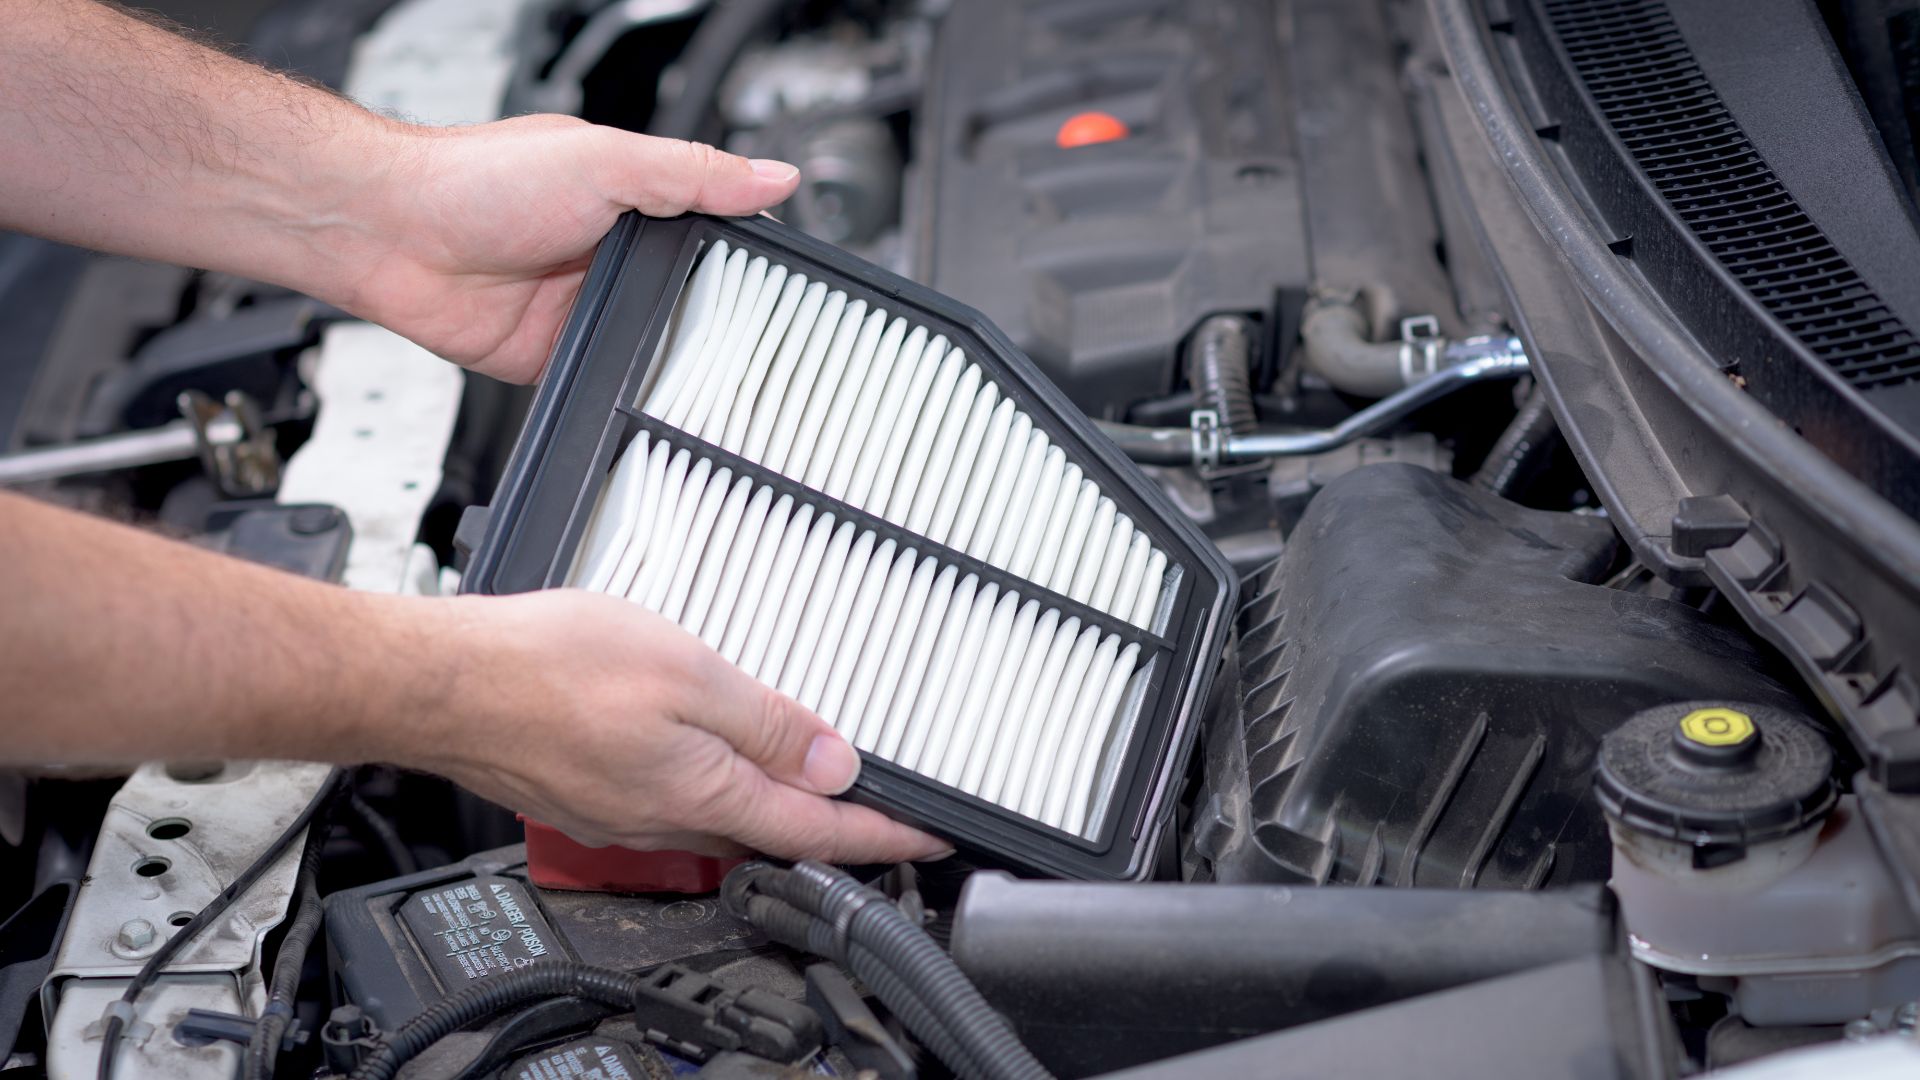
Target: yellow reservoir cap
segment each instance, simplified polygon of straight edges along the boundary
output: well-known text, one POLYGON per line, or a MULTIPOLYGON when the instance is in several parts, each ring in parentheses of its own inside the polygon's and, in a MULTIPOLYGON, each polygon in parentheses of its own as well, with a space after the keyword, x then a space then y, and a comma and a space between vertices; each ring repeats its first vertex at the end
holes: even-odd
POLYGON ((1693 710, 1680 720, 1679 731, 1684 738, 1703 746, 1716 747, 1736 746, 1756 737, 1756 728, 1751 717, 1745 713, 1730 708, 1711 707, 1693 710))

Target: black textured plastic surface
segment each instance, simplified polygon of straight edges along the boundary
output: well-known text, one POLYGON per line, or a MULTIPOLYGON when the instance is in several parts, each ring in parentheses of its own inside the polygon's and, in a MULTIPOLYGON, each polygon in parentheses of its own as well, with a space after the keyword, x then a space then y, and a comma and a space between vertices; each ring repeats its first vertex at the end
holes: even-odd
POLYGON ((1331 483, 1311 503, 1278 563, 1249 586, 1239 621, 1237 694, 1211 729, 1191 840, 1199 873, 1219 880, 1510 888, 1606 878, 1611 854, 1602 819, 1589 791, 1597 740, 1643 707, 1725 694, 1788 709, 1794 704, 1747 641, 1682 604, 1602 586, 1617 544, 1604 519, 1526 509, 1443 475, 1405 464, 1361 467, 1331 483))
MULTIPOLYGON (((1689 287, 1655 293, 1595 209, 1594 177, 1567 153, 1592 119, 1577 108, 1551 105, 1528 69, 1553 61, 1528 6, 1511 22, 1490 22, 1470 0, 1430 0, 1447 71, 1462 100, 1441 112, 1453 156, 1471 180, 1465 189, 1514 305, 1514 315, 1562 433, 1634 556, 1669 582, 1715 587, 1752 629, 1789 658, 1820 704, 1841 722, 1869 772, 1854 781, 1888 851, 1920 852, 1920 795, 1920 745, 1920 583, 1920 523, 1774 414, 1721 368, 1725 360, 1682 326, 1676 311, 1704 301, 1689 287)), ((1872 181, 1873 147, 1854 137, 1862 118, 1817 97, 1851 95, 1806 7, 1766 5, 1772 19, 1744 6, 1715 24, 1803 42, 1792 63, 1695 36, 1690 43, 1719 88, 1741 87, 1728 106, 1802 204, 1884 294, 1919 287, 1896 193, 1872 181), (1786 83, 1816 75, 1817 92, 1791 92, 1786 83)), ((1667 9, 1683 23, 1726 13, 1721 0, 1703 0, 1667 9)), ((1829 445, 1864 426, 1843 418, 1807 431, 1829 445)), ((1920 873, 1902 872, 1902 889, 1920 911, 1920 873)))
POLYGON ((1530 1080, 1664 1080, 1679 1074, 1680 1051, 1664 1017, 1665 1005, 1648 969, 1623 954, 1576 959, 1230 1044, 1109 1075, 1105 1080, 1310 1080, 1336 1076, 1346 1080, 1483 1080, 1524 1077, 1530 1080))
POLYGON ((1129 2, 972 0, 952 5, 941 22, 924 106, 916 115, 919 165, 907 205, 907 239, 915 278, 982 311, 1087 411, 1117 419, 1128 404, 1174 389, 1179 343, 1208 313, 1268 311, 1281 289, 1302 293, 1310 280, 1301 182, 1276 10, 1259 0, 1136 0, 1129 2), (1128 138, 1093 145, 1061 148, 1055 138, 1063 122, 1086 110, 1108 113, 1129 127, 1128 138))
POLYGON ((1516 13, 1526 56, 1563 148, 1623 252, 1664 297, 1737 383, 1823 452, 1910 514, 1920 513, 1920 345, 1913 328, 1920 316, 1920 228, 1904 198, 1880 199, 1899 184, 1850 86, 1822 77, 1840 61, 1824 31, 1799 0, 1694 5, 1693 16, 1660 0, 1531 0, 1516 13), (1787 178, 1790 168, 1807 174, 1842 170, 1855 195, 1846 201, 1804 201, 1787 178), (1775 144, 1790 160, 1771 161, 1746 130, 1742 115, 1781 129, 1775 144), (1755 66, 1768 70, 1765 80, 1742 77, 1755 66), (1876 281, 1862 270, 1868 264, 1884 267, 1876 281), (1896 209, 1862 221, 1883 203, 1896 209), (1721 18, 1704 18, 1701 7, 1716 7, 1721 18))
POLYGON ((1044 1062, 1065 1077, 1097 1074, 1583 956, 1610 953, 1619 939, 1612 898, 1599 884, 1540 891, 1467 892, 1453 889, 1298 889, 1282 886, 1021 882, 992 872, 971 875, 954 911, 953 956, 993 1006, 1007 1017, 1044 1062))
POLYGON ((465 592, 506 593, 558 586, 567 574, 607 472, 625 444, 641 429, 694 448, 743 474, 887 537, 906 540, 911 534, 824 494, 695 439, 631 408, 693 260, 704 245, 724 239, 943 334, 984 371, 1167 556, 1171 593, 1151 631, 1128 625, 913 534, 910 545, 947 563, 1035 596, 1141 647, 1146 688, 1120 766, 1110 807, 1092 839, 1070 835, 868 754, 851 797, 936 832, 973 852, 1029 871, 1067 877, 1124 878, 1145 876, 1173 806, 1169 791, 1191 750, 1197 710, 1217 666, 1237 585, 1223 555, 981 314, 768 219, 722 219, 694 216, 663 220, 627 215, 603 243, 565 328, 461 584, 465 592))
POLYGON ((1606 813, 1635 831, 1680 843, 1743 846, 1784 838, 1824 815, 1834 802, 1833 754, 1822 736, 1804 721, 1785 711, 1733 702, 1703 701, 1661 706, 1639 714, 1601 740, 1595 790, 1606 813), (1690 754, 1676 739, 1676 728, 1694 710, 1729 706, 1749 716, 1758 733, 1747 753, 1720 755, 1690 754))
POLYGON ((1568 57, 1600 111, 1653 186, 1731 276, 1795 337, 1851 385, 1865 390, 1920 378, 1920 342, 1808 215, 1733 118, 1661 2, 1621 3, 1596 0, 1548 0, 1546 10, 1568 57))

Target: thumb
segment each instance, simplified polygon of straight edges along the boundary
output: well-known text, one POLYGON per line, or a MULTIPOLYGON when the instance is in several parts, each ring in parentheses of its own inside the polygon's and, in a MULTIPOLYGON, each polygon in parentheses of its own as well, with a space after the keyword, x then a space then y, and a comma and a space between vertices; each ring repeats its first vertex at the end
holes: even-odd
POLYGON ((695 211, 731 216, 749 215, 784 201, 798 186, 799 170, 789 163, 771 160, 750 160, 701 144, 598 128, 611 143, 606 159, 609 171, 606 187, 610 199, 648 215, 664 217, 695 211))
POLYGON ((851 787, 861 768, 858 753, 829 723, 787 696, 764 686, 714 653, 710 662, 702 665, 702 693, 695 699, 699 703, 683 721, 719 736, 773 779, 821 795, 837 795, 851 787))

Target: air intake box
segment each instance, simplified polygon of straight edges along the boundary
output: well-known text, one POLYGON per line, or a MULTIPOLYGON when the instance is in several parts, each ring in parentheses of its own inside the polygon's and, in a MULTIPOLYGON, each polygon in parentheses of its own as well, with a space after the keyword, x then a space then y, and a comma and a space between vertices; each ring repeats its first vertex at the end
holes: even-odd
POLYGON ((1227 562, 1020 352, 977 313, 771 221, 628 216, 603 243, 562 336, 462 582, 465 592, 504 593, 569 585, 625 595, 673 619, 750 673, 820 713, 860 748, 866 763, 852 796, 1009 866, 1062 877, 1127 878, 1146 874, 1226 631, 1236 587, 1227 562))

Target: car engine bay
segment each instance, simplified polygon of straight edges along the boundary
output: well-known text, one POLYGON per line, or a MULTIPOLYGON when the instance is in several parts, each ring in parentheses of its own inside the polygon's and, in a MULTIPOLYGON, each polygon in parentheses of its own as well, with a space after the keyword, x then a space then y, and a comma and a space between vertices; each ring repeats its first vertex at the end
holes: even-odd
MULTIPOLYGON (((1114 538, 1105 574, 1046 576, 952 538, 981 627, 995 594, 1027 580, 1111 638, 1105 719, 1142 654, 1141 685, 1193 693, 1189 722, 1139 726, 1158 788, 1103 814, 1100 792, 1122 754, 1081 765, 1078 790, 1030 798, 1066 841, 1118 836, 1126 857, 1047 860, 980 840, 935 863, 839 868, 588 848, 426 774, 281 762, 151 762, 126 775, 53 767, 0 778, 0 1072, 90 1076, 119 1031, 118 1075, 462 1078, 1179 1076, 1896 1077, 1920 1068, 1920 400, 1920 215, 1910 122, 1920 125, 1920 4, 1629 0, 807 0, 281 0, 254 22, 243 51, 394 114, 445 124, 548 111, 799 164, 801 189, 771 216, 822 245, 791 250, 849 278, 912 316, 918 287, 978 314, 986 347, 980 416, 1079 453, 1114 538), (1217 562, 1227 604, 1161 604, 1146 540, 1178 592, 1217 562), (1751 140, 1707 204, 1707 150, 1751 140), (1751 84, 1790 55, 1802 66, 1777 92, 1751 84), (1756 199, 1773 217, 1711 232, 1756 199)), ((491 561, 552 395, 462 372, 391 333, 275 286, 0 236, 0 485, 345 587, 432 596, 584 583, 566 564, 535 581, 491 561)), ((779 487, 779 466, 636 398, 622 422, 779 487)), ((925 534, 882 504, 854 521, 904 546, 925 534)), ((879 795, 937 832, 952 803, 879 795)), ((752 221, 725 235, 774 245, 785 233, 752 221)))

